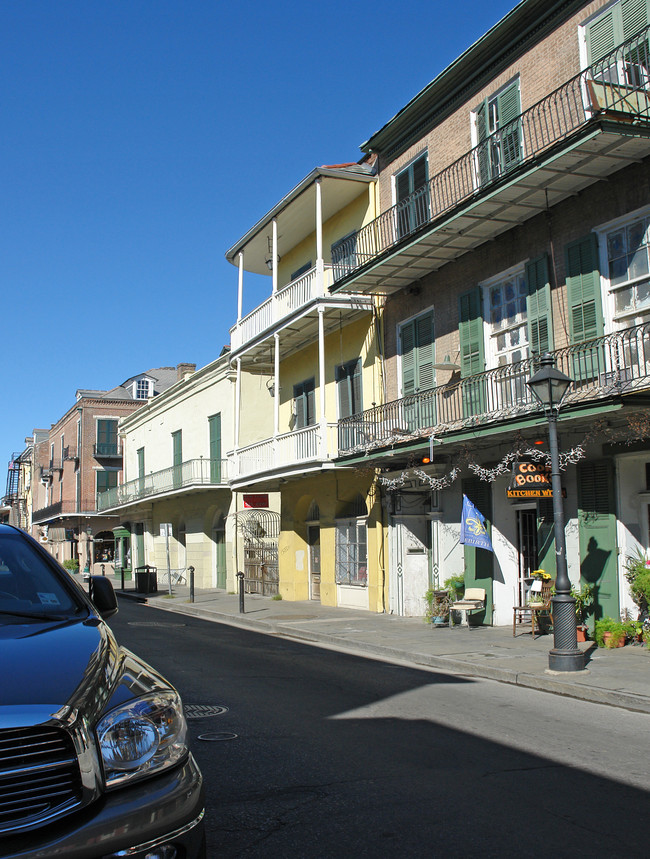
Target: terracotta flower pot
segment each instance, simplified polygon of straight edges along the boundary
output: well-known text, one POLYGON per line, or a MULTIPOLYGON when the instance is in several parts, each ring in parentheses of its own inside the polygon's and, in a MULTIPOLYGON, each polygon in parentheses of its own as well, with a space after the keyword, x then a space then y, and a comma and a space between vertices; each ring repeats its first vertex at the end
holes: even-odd
POLYGON ((623 636, 618 642, 614 643, 610 643, 612 638, 613 634, 612 632, 603 632, 603 641, 606 648, 623 647, 625 643, 625 637, 623 636))
POLYGON ((578 643, 587 641, 587 630, 586 626, 582 625, 577 625, 577 639, 578 643))

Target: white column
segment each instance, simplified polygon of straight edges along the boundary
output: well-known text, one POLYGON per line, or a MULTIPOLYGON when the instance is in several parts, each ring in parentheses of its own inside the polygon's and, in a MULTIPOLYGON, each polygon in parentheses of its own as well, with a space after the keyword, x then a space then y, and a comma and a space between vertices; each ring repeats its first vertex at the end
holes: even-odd
POLYGON ((316 264, 322 271, 323 263, 323 249, 322 198, 321 179, 319 176, 315 181, 316 201, 316 255, 317 259, 316 264))
POLYGON ((274 358, 274 437, 279 436, 279 403, 280 405, 279 389, 280 357, 279 333, 274 333, 274 345, 275 349, 274 358))
POLYGON ((274 217, 272 224, 272 252, 273 256, 272 279, 272 292, 275 294, 278 288, 278 274, 277 270, 278 262, 278 242, 277 221, 274 217))
POLYGON ((235 449, 235 466, 237 473, 239 477, 239 452, 240 442, 239 438, 240 426, 241 396, 241 358, 237 358, 236 366, 235 405, 234 447, 235 449))
POLYGON ((244 255, 243 251, 239 251, 238 272, 238 296, 237 319, 238 324, 242 317, 243 295, 243 289, 244 255))
POLYGON ((318 328, 319 342, 318 346, 319 362, 319 392, 320 410, 321 458, 324 459, 330 454, 327 448, 327 424, 325 410, 325 360, 324 337, 324 309, 321 305, 318 309, 318 328))

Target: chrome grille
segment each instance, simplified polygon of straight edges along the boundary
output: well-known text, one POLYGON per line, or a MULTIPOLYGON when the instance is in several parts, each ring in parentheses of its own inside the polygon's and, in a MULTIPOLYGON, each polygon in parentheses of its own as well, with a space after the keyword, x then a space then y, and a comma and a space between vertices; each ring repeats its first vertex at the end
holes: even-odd
POLYGON ((81 800, 81 783, 78 764, 71 739, 65 732, 54 728, 11 729, 0 731, 0 831, 13 831, 36 826, 78 806, 81 800))

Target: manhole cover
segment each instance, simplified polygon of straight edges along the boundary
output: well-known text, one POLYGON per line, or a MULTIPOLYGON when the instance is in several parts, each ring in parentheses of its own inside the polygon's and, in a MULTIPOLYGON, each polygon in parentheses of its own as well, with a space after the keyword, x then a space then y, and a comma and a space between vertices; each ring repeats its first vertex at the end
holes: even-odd
POLYGON ((228 707, 217 705, 185 704, 184 709, 185 715, 187 719, 196 719, 210 717, 220 715, 228 712, 228 707))
POLYGON ((175 623, 155 622, 137 621, 135 622, 129 622, 130 626, 146 627, 165 628, 174 628, 183 627, 187 624, 183 623, 175 623))
POLYGON ((222 741, 226 740, 230 740, 238 738, 237 734, 226 732, 210 732, 200 735, 199 735, 198 739, 203 741, 212 742, 222 741))

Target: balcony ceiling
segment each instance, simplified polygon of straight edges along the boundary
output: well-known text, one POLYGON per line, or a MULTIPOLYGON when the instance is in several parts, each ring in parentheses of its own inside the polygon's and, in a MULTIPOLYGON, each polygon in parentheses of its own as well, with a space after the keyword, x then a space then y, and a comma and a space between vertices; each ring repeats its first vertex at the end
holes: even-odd
POLYGON ((266 261, 269 257, 269 241, 272 236, 272 221, 276 217, 278 225, 278 252, 280 257, 316 231, 316 179, 321 178, 322 214, 323 222, 327 221, 359 196, 369 183, 376 181, 376 177, 360 168, 354 169, 317 168, 287 195, 226 253, 227 260, 237 267, 239 251, 244 252, 244 267, 246 271, 269 276, 269 271, 266 261))
MULTIPOLYGON (((324 307, 323 319, 325 336, 339 330, 364 315, 368 314, 372 308, 372 299, 342 295, 332 297, 326 300, 321 299, 304 306, 293 316, 283 321, 279 336, 280 360, 309 346, 317 350, 319 334, 318 307, 324 307)), ((242 360, 242 368, 248 372, 272 376, 274 372, 274 339, 271 330, 262 333, 257 339, 251 341, 243 352, 236 354, 242 360)))
POLYGON ((605 180, 619 170, 650 155, 650 130, 633 126, 602 125, 590 128, 590 133, 569 145, 565 141, 560 151, 542 156, 525 170, 479 199, 463 202, 453 214, 443 217, 416 237, 393 249, 335 286, 337 292, 392 294, 473 249, 541 213, 596 182, 605 180))

